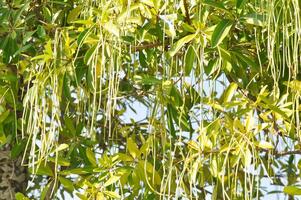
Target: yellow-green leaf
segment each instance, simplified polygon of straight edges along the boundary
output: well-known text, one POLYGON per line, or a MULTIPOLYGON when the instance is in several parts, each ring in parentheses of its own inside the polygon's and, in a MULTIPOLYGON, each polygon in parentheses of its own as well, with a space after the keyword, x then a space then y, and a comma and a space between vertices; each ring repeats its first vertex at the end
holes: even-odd
POLYGON ((252 13, 242 17, 242 18, 246 23, 257 26, 264 26, 264 19, 262 15, 256 13, 252 13))
POLYGON ((67 190, 72 191, 74 190, 73 182, 66 178, 59 176, 58 178, 60 182, 67 190))
POLYGON ((79 15, 82 8, 81 6, 77 6, 77 7, 70 11, 68 15, 67 20, 68 23, 72 22, 77 19, 77 18, 79 15))
POLYGON ((104 194, 100 192, 98 192, 96 198, 96 200, 105 200, 104 194))
POLYGON ((117 37, 119 37, 120 34, 119 29, 116 25, 111 22, 109 22, 105 24, 104 27, 109 33, 111 33, 117 37))
POLYGON ((172 57, 173 56, 187 43, 193 40, 196 36, 196 34, 192 34, 188 35, 180 39, 175 43, 173 45, 170 51, 169 50, 169 55, 172 57))
POLYGON ((113 184, 119 180, 121 178, 118 176, 112 176, 104 183, 104 187, 106 187, 113 184))
POLYGON ((284 186, 283 192, 289 195, 301 195, 301 188, 294 186, 286 186, 285 188, 284 186))
POLYGON ((111 191, 103 191, 104 194, 112 198, 116 199, 120 199, 121 198, 120 195, 115 192, 111 191))
POLYGON ((252 159, 252 155, 251 151, 247 148, 244 153, 244 165, 247 167, 251 165, 252 159))
POLYGON ((70 161, 68 159, 61 157, 55 158, 57 157, 50 157, 48 160, 54 163, 57 162, 59 165, 64 166, 70 166, 70 161))
POLYGON ((258 145, 260 148, 265 149, 274 149, 274 146, 269 142, 264 141, 260 141, 258 145))
POLYGON ((68 148, 69 146, 69 145, 64 143, 62 144, 61 144, 56 148, 54 152, 62 151, 63 150, 68 148))
POLYGON ((90 148, 87 148, 86 151, 86 155, 89 161, 93 166, 97 166, 97 164, 95 156, 93 152, 90 148))
POLYGON ((297 92, 301 92, 301 81, 297 80, 292 80, 294 81, 290 81, 288 84, 286 82, 286 86, 287 85, 294 91, 297 92))
POLYGON ((236 83, 232 82, 224 92, 222 96, 221 95, 221 99, 223 103, 230 102, 235 93, 236 89, 237 91, 238 85, 236 83))
POLYGON ((15 194, 15 196, 16 200, 28 200, 30 199, 21 193, 19 192, 15 194))
POLYGON ((128 138, 127 141, 127 148, 130 154, 133 158, 137 158, 140 154, 140 152, 136 144, 132 139, 133 138, 128 138))

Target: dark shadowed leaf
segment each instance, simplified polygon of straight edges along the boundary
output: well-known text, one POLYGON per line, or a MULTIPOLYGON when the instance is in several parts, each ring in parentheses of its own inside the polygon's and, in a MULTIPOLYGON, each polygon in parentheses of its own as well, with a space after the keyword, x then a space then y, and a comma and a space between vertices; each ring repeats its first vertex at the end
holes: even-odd
POLYGON ((225 38, 228 34, 233 24, 233 22, 232 21, 227 19, 223 19, 215 28, 212 35, 211 40, 211 45, 213 48, 219 45, 225 38))

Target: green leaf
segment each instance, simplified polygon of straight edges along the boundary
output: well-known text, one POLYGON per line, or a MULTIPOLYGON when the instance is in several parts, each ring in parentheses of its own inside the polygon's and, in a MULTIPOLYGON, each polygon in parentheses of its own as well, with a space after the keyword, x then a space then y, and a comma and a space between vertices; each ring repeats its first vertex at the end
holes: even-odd
POLYGON ((28 44, 26 45, 25 45, 18 49, 14 54, 14 56, 16 56, 23 52, 24 52, 29 49, 33 46, 32 44, 28 44))
POLYGON ((69 78, 67 74, 67 73, 64 74, 63 83, 63 97, 67 99, 67 100, 71 100, 71 95, 70 86, 69 82, 70 84, 69 78))
POLYGON ((211 45, 213 48, 219 45, 225 38, 228 34, 233 24, 232 20, 224 19, 216 26, 212 34, 211 43, 211 45))
POLYGON ((0 145, 2 145, 6 143, 7 142, 7 138, 5 134, 3 129, 3 125, 1 123, 0 125, 0 145))
POLYGON ((36 31, 37 31, 37 34, 40 39, 45 40, 46 36, 46 32, 43 26, 39 25, 36 31))
POLYGON ((170 134, 175 138, 176 136, 174 125, 173 120, 173 110, 171 105, 167 105, 167 121, 170 134))
POLYGON ((286 186, 285 188, 284 186, 283 192, 289 195, 301 195, 301 188, 294 186, 286 186))
POLYGON ((71 133, 73 135, 75 135, 76 131, 75 126, 74 128, 73 122, 70 118, 66 116, 65 119, 65 124, 68 129, 71 133))
POLYGON ((86 78, 87 82, 86 80, 89 90, 92 92, 94 92, 95 89, 94 84, 93 72, 93 68, 92 65, 89 65, 88 69, 87 67, 86 78))
POLYGON ((63 175, 77 174, 79 175, 88 174, 93 172, 94 166, 93 168, 89 167, 85 167, 87 168, 77 168, 66 170, 61 171, 60 174, 63 175))
POLYGON ((76 20, 79 15, 81 10, 82 10, 82 7, 81 6, 77 6, 77 7, 70 11, 67 18, 67 22, 70 23, 76 20))
POLYGON ((141 66, 145 68, 149 67, 148 66, 147 62, 146 61, 146 57, 143 52, 144 51, 139 51, 139 61, 141 66))
POLYGON ((184 109, 180 109, 180 107, 177 108, 170 104, 168 105, 172 115, 172 117, 176 124, 184 131, 190 131, 190 121, 189 116, 187 112, 188 111, 184 109))
POLYGON ((5 64, 6 64, 13 61, 15 53, 18 49, 18 45, 16 39, 9 35, 5 38, 5 40, 2 45, 3 52, 2 53, 3 57, 2 59, 5 64))
POLYGON ((238 9, 242 9, 244 6, 246 2, 246 0, 236 0, 236 8, 238 9))
POLYGON ((87 29, 85 30, 79 34, 77 39, 77 43, 79 46, 82 45, 83 41, 85 40, 90 33, 90 31, 89 33, 90 29, 87 29))
POLYGON ((187 51, 186 55, 185 56, 185 75, 188 76, 189 76, 191 71, 193 67, 194 62, 196 54, 194 50, 193 46, 190 46, 187 51))
POLYGON ((194 27, 186 23, 182 23, 184 24, 182 25, 184 30, 188 32, 195 33, 196 31, 194 27))
POLYGON ((232 51, 233 54, 237 56, 238 61, 240 61, 240 63, 244 63, 250 67, 252 67, 252 71, 253 70, 257 72, 260 72, 260 68, 259 63, 258 65, 255 61, 254 63, 254 60, 257 60, 249 55, 247 56, 243 54, 240 52, 236 51, 232 51))
POLYGON ((66 178, 59 176, 58 178, 61 184, 69 191, 73 191, 74 189, 73 182, 66 178))
POLYGON ((1 114, 0 117, 0 123, 3 123, 5 119, 9 116, 10 112, 11 111, 7 110, 1 114))
POLYGON ((43 189, 40 196, 40 200, 44 200, 45 199, 48 192, 49 188, 52 183, 52 181, 50 181, 43 189))
POLYGON ((215 59, 210 60, 208 64, 209 65, 205 67, 204 70, 207 76, 210 77, 212 75, 214 75, 213 78, 217 78, 215 77, 220 73, 218 73, 220 69, 220 64, 219 59, 215 58, 215 59))
POLYGON ((134 75, 134 81, 139 84, 148 85, 152 85, 161 84, 161 80, 160 80, 153 76, 145 75, 139 76, 141 75, 134 75))
POLYGON ((35 29, 34 31, 30 31, 23 34, 25 34, 23 37, 22 45, 23 44, 24 45, 32 36, 36 31, 35 29))
POLYGON ((48 164, 44 165, 45 164, 41 164, 38 169, 34 172, 31 171, 32 169, 31 167, 30 170, 32 173, 39 175, 42 175, 53 176, 53 172, 51 168, 48 164))
POLYGON ((183 98, 179 90, 173 85, 172 86, 170 90, 170 99, 167 99, 167 103, 173 103, 171 104, 175 107, 178 107, 182 105, 183 103, 183 98))
POLYGON ((224 5, 223 3, 218 2, 210 0, 205 0, 202 2, 206 5, 208 5, 215 8, 222 10, 227 11, 227 10, 224 5))
POLYGON ((96 44, 92 46, 86 53, 84 59, 84 63, 88 65, 90 64, 96 51, 96 49, 98 45, 96 44))
POLYGON ((188 35, 180 39, 175 43, 173 45, 170 51, 169 50, 169 55, 172 57, 187 43, 194 39, 196 36, 196 34, 190 34, 192 35, 188 35))
POLYGON ((22 141, 14 145, 11 151, 11 157, 14 159, 18 157, 25 148, 27 142, 26 139, 23 139, 22 141))

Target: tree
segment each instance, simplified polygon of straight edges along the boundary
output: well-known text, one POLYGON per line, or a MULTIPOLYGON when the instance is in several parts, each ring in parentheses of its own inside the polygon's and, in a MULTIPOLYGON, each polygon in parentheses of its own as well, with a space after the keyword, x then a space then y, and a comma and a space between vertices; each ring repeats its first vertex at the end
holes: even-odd
MULTIPOLYGON (((296 0, 248 0, 231 0, 225 1, 213 0, 172 0, 110 1, 96 0, 82 1, 17 0, 0 2, 0 68, 0 141, 3 152, 9 151, 11 162, 23 161, 8 171, 20 170, 25 185, 32 180, 26 190, 10 183, 17 199, 35 198, 46 199, 64 198, 68 193, 81 199, 204 199, 210 197, 214 199, 257 199, 268 194, 262 180, 269 178, 270 182, 283 187, 280 193, 292 196, 301 194, 301 190, 298 186, 300 165, 298 155, 301 154, 299 104, 301 85, 299 73, 301 49, 301 39, 300 2, 296 0), (138 114, 139 119, 133 116, 130 112, 138 114)), ((11 182, 11 178, 6 179, 0 174, 1 182, 11 182)))

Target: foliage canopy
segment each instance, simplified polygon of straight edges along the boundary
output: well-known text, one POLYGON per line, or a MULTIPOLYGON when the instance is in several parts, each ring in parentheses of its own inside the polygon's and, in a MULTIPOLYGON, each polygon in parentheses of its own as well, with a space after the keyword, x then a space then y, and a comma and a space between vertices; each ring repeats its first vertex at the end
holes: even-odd
MULTIPOLYGON (((298 186, 300 165, 298 156, 301 152, 300 113, 299 101, 301 90, 299 71, 301 64, 301 6, 299 0, 225 0, 142 0, 138 1, 114 0, 33 0, 0 1, 0 142, 3 147, 10 146, 12 159, 23 156, 23 162, 32 175, 34 184, 24 195, 32 196, 37 189, 40 199, 53 198, 67 192, 81 199, 203 199, 210 197, 214 199, 256 199, 267 194, 262 181, 267 179, 274 185, 285 186, 282 192, 289 195, 301 194, 298 186)), ((19 192, 17 198, 23 198, 19 192)))

